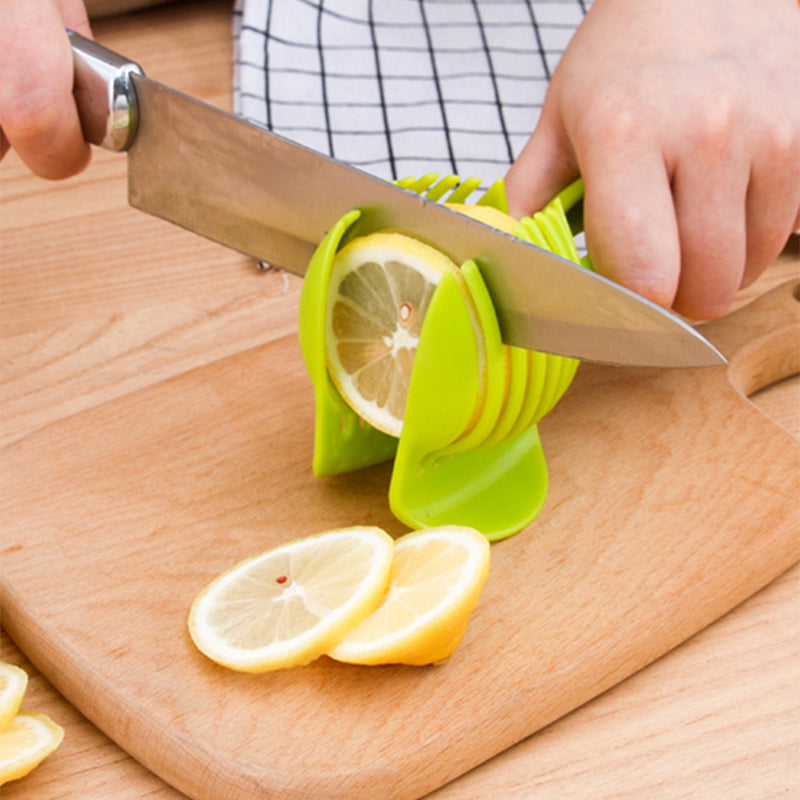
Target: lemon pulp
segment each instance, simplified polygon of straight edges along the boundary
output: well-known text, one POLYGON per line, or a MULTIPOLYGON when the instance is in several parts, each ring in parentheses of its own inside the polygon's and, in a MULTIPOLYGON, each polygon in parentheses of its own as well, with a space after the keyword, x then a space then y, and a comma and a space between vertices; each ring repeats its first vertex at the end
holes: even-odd
POLYGON ((32 712, 19 712, 0 734, 0 785, 12 780, 16 780, 27 775, 58 747, 64 736, 64 730, 44 714, 32 712))
POLYGON ((22 701, 27 687, 28 677, 26 672, 18 666, 4 662, 0 662, 0 731, 4 730, 11 722, 19 710, 22 701))
POLYGON ((412 665, 423 665, 437 663, 447 659, 459 645, 488 575, 490 563, 490 546, 488 540, 476 529, 460 526, 443 526, 412 532, 395 541, 395 552, 389 589, 383 602, 373 613, 346 635, 340 644, 328 653, 335 659, 351 663, 364 664, 402 663, 412 665))
POLYGON ((213 661, 239 671, 260 672, 308 663, 336 644, 348 630, 363 619, 380 603, 388 584, 393 552, 393 539, 378 527, 354 526, 297 539, 239 563, 211 582, 195 599, 189 615, 189 632, 196 646, 213 661))
POLYGON ((426 311, 443 274, 450 272, 463 281, 456 263, 437 250, 404 234, 381 232, 358 238, 338 252, 332 265, 326 326, 326 339, 328 366, 332 381, 344 399, 361 417, 377 429, 396 437, 400 436, 414 356, 426 311))

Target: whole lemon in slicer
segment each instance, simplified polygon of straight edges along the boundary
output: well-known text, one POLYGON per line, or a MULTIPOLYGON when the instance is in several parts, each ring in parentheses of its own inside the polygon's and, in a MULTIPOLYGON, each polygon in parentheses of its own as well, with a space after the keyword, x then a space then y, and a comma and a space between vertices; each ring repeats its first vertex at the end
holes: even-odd
MULTIPOLYGON (((385 231, 359 236, 352 227, 362 212, 356 209, 338 221, 317 249, 307 272, 300 301, 300 344, 315 393, 314 473, 320 476, 338 474, 394 459, 389 495, 391 512, 402 522, 416 528, 445 524, 474 525, 476 504, 499 509, 497 513, 478 515, 489 539, 504 537, 525 527, 542 506, 547 490, 547 473, 535 424, 556 404, 572 380, 577 361, 562 369, 562 357, 522 350, 503 343, 496 312, 476 259, 458 265, 436 248, 402 233, 385 231), (509 507, 509 492, 517 499, 509 507)), ((576 261, 573 237, 560 196, 533 217, 517 221, 508 214, 502 180, 493 184, 474 205, 463 201, 481 182, 449 176, 434 184, 436 175, 397 182, 404 188, 424 195, 480 222, 576 261)), ((578 200, 583 187, 569 195, 578 200)))
POLYGON ((513 234, 519 223, 515 218, 501 210, 489 205, 485 205, 461 203, 446 203, 447 207, 492 227, 510 234, 513 234))
MULTIPOLYGON (((379 232, 354 239, 336 254, 331 270, 326 325, 328 367, 332 381, 347 403, 366 421, 377 429, 396 437, 401 435, 406 400, 413 362, 422 326, 432 296, 444 273, 456 277, 474 318, 475 314, 458 265, 440 251, 410 236, 394 232, 379 232)), ((447 207, 511 234, 518 223, 511 216, 492 206, 452 203, 447 207)), ((482 355, 480 327, 475 319, 474 328, 479 345, 479 359, 482 355)), ((484 398, 482 386, 476 399, 476 411, 484 398)))
POLYGON ((459 267, 438 250, 402 233, 378 232, 354 239, 336 254, 331 270, 326 325, 328 367, 332 381, 348 404, 366 421, 379 430, 396 437, 400 436, 412 366, 424 319, 433 294, 445 274, 451 274, 461 283, 459 267))

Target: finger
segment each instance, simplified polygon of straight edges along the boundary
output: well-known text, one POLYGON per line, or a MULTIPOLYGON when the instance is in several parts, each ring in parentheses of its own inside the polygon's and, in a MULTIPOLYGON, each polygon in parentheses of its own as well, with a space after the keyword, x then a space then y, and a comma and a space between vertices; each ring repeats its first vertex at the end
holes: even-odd
POLYGON ((88 38, 93 38, 90 24, 86 7, 83 0, 56 0, 56 6, 60 10, 63 27, 76 32, 88 38))
POLYGON ((722 315, 728 310, 742 282, 746 256, 746 228, 745 223, 746 199, 749 165, 725 149, 716 147, 712 151, 696 148, 697 159, 685 159, 678 164, 673 182, 673 192, 681 246, 681 273, 674 304, 675 311, 694 319, 711 319, 722 315))
POLYGON ((0 51, 3 55, 0 71, 0 125, 8 141, 32 172, 46 178, 62 178, 80 172, 89 161, 90 150, 84 139, 72 93, 73 71, 71 50, 65 28, 68 23, 88 32, 88 24, 74 2, 58 4, 51 2, 17 3, 7 6, 0 32, 0 51), (62 17, 62 4, 67 20, 62 17))
POLYGON ((649 152, 644 149, 639 155, 621 148, 611 148, 606 154, 598 144, 595 155, 586 157, 581 164, 585 188, 584 215, 587 248, 595 269, 602 274, 661 306, 670 307, 677 290, 680 268, 680 252, 677 226, 669 179, 665 165, 656 151, 649 152))
POLYGON ((538 125, 505 177, 504 181, 510 214, 517 219, 538 212, 561 190, 578 177, 577 165, 566 135, 556 114, 546 102, 538 125))
POLYGON ((775 148, 761 148, 759 162, 753 166, 747 192, 746 205, 747 230, 746 239, 746 260, 741 287, 749 285, 759 277, 781 252, 790 236, 800 226, 800 182, 797 178, 797 166, 800 162, 800 142, 790 134, 775 143, 775 148))

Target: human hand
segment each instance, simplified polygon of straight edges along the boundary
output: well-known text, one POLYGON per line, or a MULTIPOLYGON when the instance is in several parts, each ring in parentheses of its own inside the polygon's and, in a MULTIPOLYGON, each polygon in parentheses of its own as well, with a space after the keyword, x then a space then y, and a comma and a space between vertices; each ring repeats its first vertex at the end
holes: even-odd
POLYGON ((738 289, 754 281, 780 252, 791 232, 800 226, 800 10, 793 0, 597 0, 566 50, 552 78, 539 124, 505 179, 511 213, 517 217, 537 210, 580 174, 585 184, 584 218, 587 246, 597 271, 660 304, 697 320, 718 317, 728 309, 738 289))
POLYGON ((66 31, 69 28, 87 37, 91 37, 91 30, 82 0, 1 0, 3 16, 0 31, 0 159, 12 146, 32 172, 44 178, 57 179, 76 174, 86 167, 90 158, 90 147, 84 140, 76 106, 72 95, 73 73, 73 58, 66 31))

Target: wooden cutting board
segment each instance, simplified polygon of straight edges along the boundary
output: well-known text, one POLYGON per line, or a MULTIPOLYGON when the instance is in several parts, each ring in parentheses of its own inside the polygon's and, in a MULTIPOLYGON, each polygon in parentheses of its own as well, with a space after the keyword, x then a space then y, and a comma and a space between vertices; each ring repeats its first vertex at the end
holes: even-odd
POLYGON ((745 396, 800 370, 800 305, 794 281, 704 330, 732 362, 727 368, 667 371, 583 365, 569 393, 540 426, 551 475, 546 509, 527 530, 493 546, 491 575, 461 646, 446 665, 426 668, 348 666, 323 658, 306 667, 258 676, 235 674, 208 661, 195 650, 185 629, 191 601, 208 580, 237 561, 290 538, 346 524, 378 524, 397 536, 405 531, 387 510, 389 465, 323 481, 311 475, 313 401, 295 335, 231 357, 51 425, 3 450, 2 623, 38 667, 66 697, 137 759, 187 794, 198 799, 417 798, 508 747, 629 676, 724 614, 800 559, 800 443, 754 407, 745 396))

